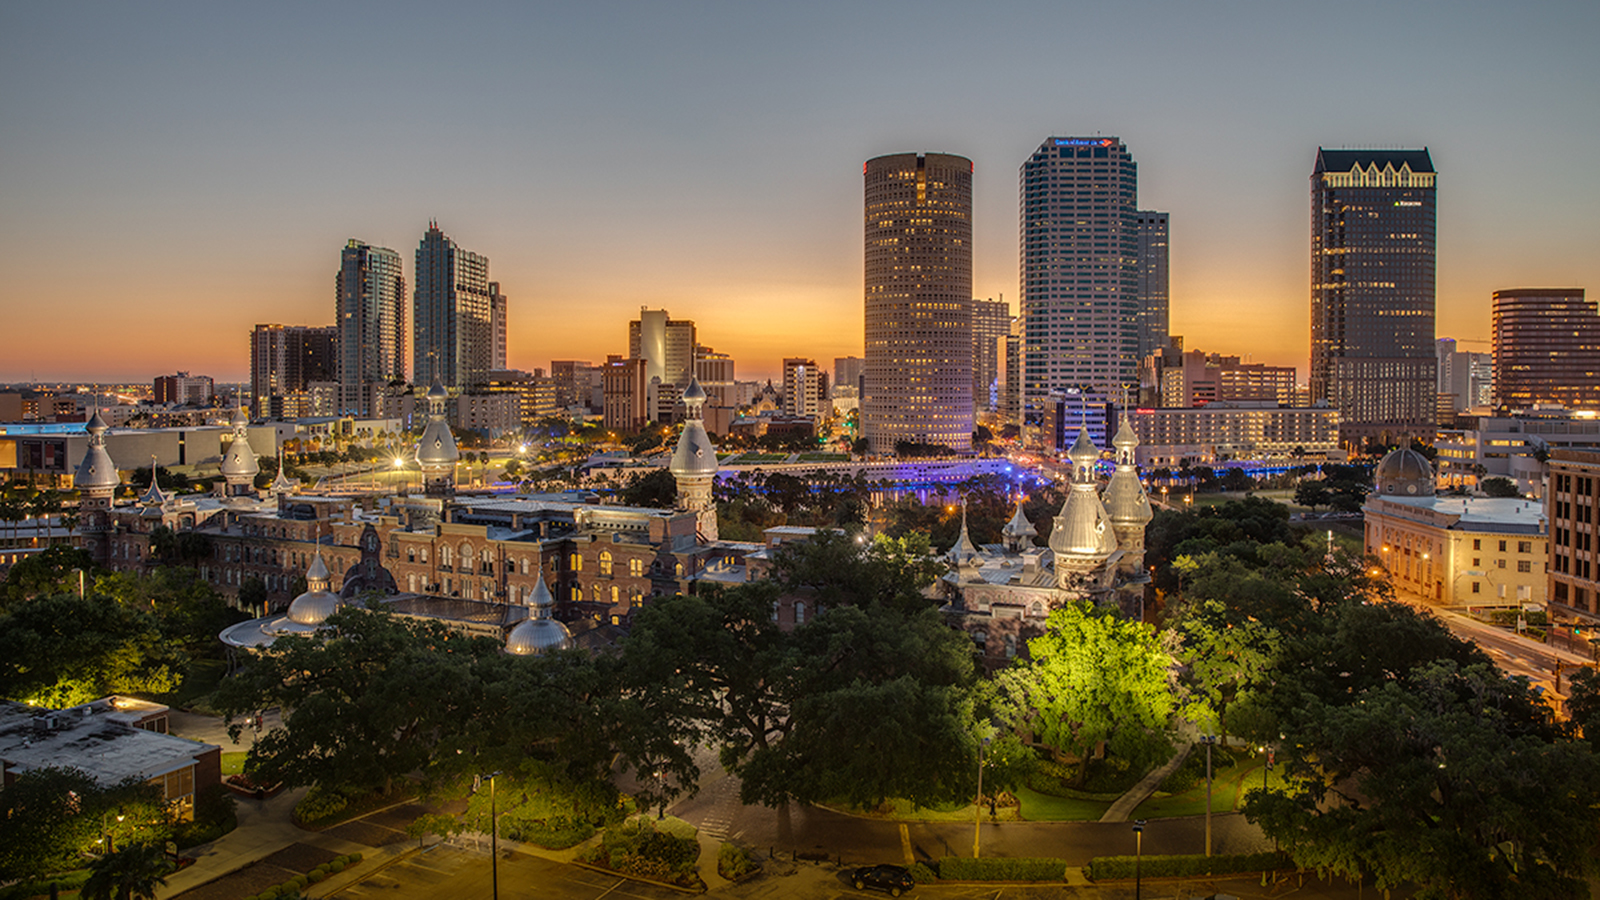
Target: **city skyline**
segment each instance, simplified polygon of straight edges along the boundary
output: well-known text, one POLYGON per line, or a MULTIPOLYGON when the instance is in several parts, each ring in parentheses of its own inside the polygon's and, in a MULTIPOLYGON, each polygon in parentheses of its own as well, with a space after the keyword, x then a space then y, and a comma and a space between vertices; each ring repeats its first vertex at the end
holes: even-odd
POLYGON ((862 353, 859 161, 912 146, 974 160, 974 298, 1018 303, 1017 166, 1043 134, 1118 134, 1140 160, 1140 207, 1171 213, 1171 330, 1189 346, 1307 370, 1309 289, 1304 174, 1320 147, 1427 147, 1450 190, 1439 211, 1438 335, 1487 350, 1493 290, 1544 285, 1595 287, 1600 269, 1592 250, 1600 233, 1583 200, 1595 194, 1600 121, 1590 112, 1598 65, 1583 44, 1600 26, 1600 10, 1581 4, 1349 10, 1348 16, 1263 2, 1210 11, 1174 4, 1065 10, 1051 5, 1006 4, 952 31, 939 23, 958 12, 888 4, 865 10, 835 4, 694 12, 611 3, 584 9, 468 7, 451 15, 467 28, 447 29, 423 6, 389 5, 377 25, 362 7, 227 9, 177 3, 152 12, 109 5, 12 7, 0 12, 0 275, 9 319, 0 379, 139 381, 178 369, 246 381, 250 330, 260 322, 326 326, 328 254, 354 235, 377 246, 408 248, 430 218, 491 261, 504 293, 513 298, 507 364, 525 369, 626 351, 617 336, 641 306, 670 309, 697 323, 705 341, 738 360, 741 377, 778 377, 784 356, 830 359, 862 353), (1337 71, 1303 65, 1303 34, 1341 51, 1337 71), (914 70, 924 86, 887 107, 880 96, 914 70), (1093 90, 1048 91, 1067 69, 1093 90), (104 329, 59 329, 60 309, 104 329), (427 60, 471 57, 483 66, 443 68, 427 60), (377 28, 383 40, 344 42, 359 28, 377 28), (919 66, 927 54, 957 60, 938 70, 919 66), (906 39, 884 46, 870 36, 892 28, 906 39), (1525 67, 1527 58, 1562 59, 1560 67, 1525 67), (162 341, 130 341, 156 327, 162 341))

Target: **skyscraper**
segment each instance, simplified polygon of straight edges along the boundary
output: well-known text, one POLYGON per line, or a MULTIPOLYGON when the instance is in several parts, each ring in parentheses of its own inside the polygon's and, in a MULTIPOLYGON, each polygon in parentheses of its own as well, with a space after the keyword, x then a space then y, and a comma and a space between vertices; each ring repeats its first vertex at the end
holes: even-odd
POLYGON ((629 358, 646 360, 646 382, 659 378, 663 384, 674 385, 681 389, 687 387, 694 374, 694 352, 697 345, 695 324, 688 320, 672 320, 666 310, 651 310, 641 307, 641 317, 629 323, 629 358))
POLYGON ((1003 339, 1008 335, 1012 317, 1009 304, 1005 302, 973 299, 972 305, 973 361, 973 397, 975 414, 993 414, 999 406, 997 386, 1004 363, 1003 339))
POLYGON ((415 253, 413 384, 422 385, 437 379, 447 388, 466 389, 484 382, 487 373, 494 368, 494 327, 487 257, 460 248, 432 221, 415 253))
POLYGON ((334 413, 334 409, 318 410, 311 397, 312 387, 322 387, 338 381, 339 351, 339 327, 286 326, 275 324, 259 324, 251 335, 251 407, 256 418, 291 417, 334 413))
POLYGON ((341 412, 358 415, 373 414, 374 396, 391 381, 405 381, 405 284, 400 256, 395 251, 350 239, 341 253, 341 265, 336 277, 336 323, 339 353, 336 378, 340 385, 338 406, 341 412))
POLYGON ((972 162, 962 156, 906 153, 873 158, 864 164, 865 324, 865 393, 861 402, 862 432, 874 452, 892 452, 898 442, 930 443, 968 452, 973 429, 971 295, 972 273, 972 162))
POLYGON ((1139 308, 1137 315, 1138 346, 1136 362, 1168 345, 1169 335, 1169 213, 1155 211, 1137 211, 1139 272, 1138 281, 1139 308))
POLYGON ((1136 164, 1124 143, 1117 137, 1049 137, 1022 165, 1019 172, 1023 341, 1023 395, 1024 437, 1031 443, 1054 449, 1066 449, 1064 434, 1075 432, 1080 422, 1088 428, 1095 445, 1108 444, 1107 406, 1137 391, 1141 266, 1136 164), (1050 416, 1052 407, 1062 409, 1061 416, 1050 416))
POLYGON ((1319 150, 1311 178, 1311 345, 1309 378, 1312 402, 1325 401, 1341 412, 1340 441, 1347 446, 1375 439, 1389 445, 1413 436, 1431 438, 1436 409, 1435 298, 1436 175, 1427 149, 1417 150, 1319 150))
POLYGON ((506 296, 500 292, 499 282, 489 282, 488 287, 491 305, 491 332, 493 336, 491 369, 496 371, 505 370, 507 365, 508 301, 506 296))
POLYGON ((1494 291, 1492 305, 1492 326, 1494 403, 1525 410, 1537 404, 1558 404, 1573 410, 1600 411, 1600 318, 1595 301, 1587 300, 1583 288, 1545 288, 1494 291))

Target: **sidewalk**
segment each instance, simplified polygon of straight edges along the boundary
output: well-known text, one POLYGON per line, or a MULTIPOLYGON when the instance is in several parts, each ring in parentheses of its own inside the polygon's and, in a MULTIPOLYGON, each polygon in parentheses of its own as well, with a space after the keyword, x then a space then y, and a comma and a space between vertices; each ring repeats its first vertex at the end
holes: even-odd
POLYGON ((167 878, 166 886, 157 890, 157 900, 175 896, 228 874, 297 842, 307 842, 315 834, 298 828, 292 821, 293 807, 306 792, 304 788, 285 791, 270 799, 261 801, 240 799, 237 805, 238 827, 215 841, 186 851, 196 862, 167 878))
POLYGON ((1152 795, 1162 782, 1182 765, 1193 748, 1193 743, 1185 741, 1181 747, 1167 763, 1151 771, 1132 788, 1114 802, 1098 821, 1104 823, 1126 822, 1135 809, 1152 795))

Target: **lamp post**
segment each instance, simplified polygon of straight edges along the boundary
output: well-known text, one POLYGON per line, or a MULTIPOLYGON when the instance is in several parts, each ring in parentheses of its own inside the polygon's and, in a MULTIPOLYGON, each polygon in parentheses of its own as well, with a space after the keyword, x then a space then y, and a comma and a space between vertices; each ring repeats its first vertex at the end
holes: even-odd
POLYGON ((1201 742, 1206 746, 1206 772, 1207 796, 1205 831, 1205 855, 1209 858, 1212 854, 1212 789, 1213 781, 1212 758, 1212 749, 1217 739, 1215 735, 1208 734, 1201 737, 1201 742))
POLYGON ((1140 819, 1134 822, 1133 829, 1136 838, 1135 895, 1135 900, 1140 900, 1142 887, 1141 873, 1142 859, 1142 832, 1147 820, 1140 819))
POLYGON ((980 850, 980 834, 982 801, 983 797, 982 784, 982 775, 984 766, 983 755, 983 749, 989 744, 989 737, 981 738, 978 757, 977 784, 977 796, 975 802, 974 827, 974 841, 973 858, 978 859, 980 850))
POLYGON ((497 842, 497 816, 495 783, 498 772, 490 774, 491 831, 491 873, 492 895, 493 900, 498 900, 498 880, 497 865, 498 861, 497 842))

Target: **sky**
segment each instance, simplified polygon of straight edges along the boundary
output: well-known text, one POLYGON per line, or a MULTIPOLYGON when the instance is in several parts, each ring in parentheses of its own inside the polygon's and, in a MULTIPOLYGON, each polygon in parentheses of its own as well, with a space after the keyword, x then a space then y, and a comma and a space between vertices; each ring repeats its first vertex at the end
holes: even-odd
POLYGON ((520 369, 627 352, 627 323, 645 305, 697 323, 699 342, 734 356, 740 378, 773 376, 786 355, 827 360, 863 352, 861 163, 888 152, 952 152, 974 160, 974 295, 1018 302, 1018 166, 1049 135, 1115 135, 1125 140, 1139 165, 1139 206, 1171 213, 1171 325, 1189 347, 1304 369, 1309 345, 1309 178, 1317 147, 1429 147, 1438 173, 1438 335, 1487 352, 1490 292, 1506 287, 1600 287, 1600 3, 1199 2, 946 2, 222 3, 4 2, 0 23, 0 381, 145 381, 180 369, 230 382, 248 378, 248 335, 255 323, 331 324, 338 253, 349 237, 400 251, 409 276, 415 249, 431 218, 464 248, 483 254, 510 301, 509 364, 520 369))

